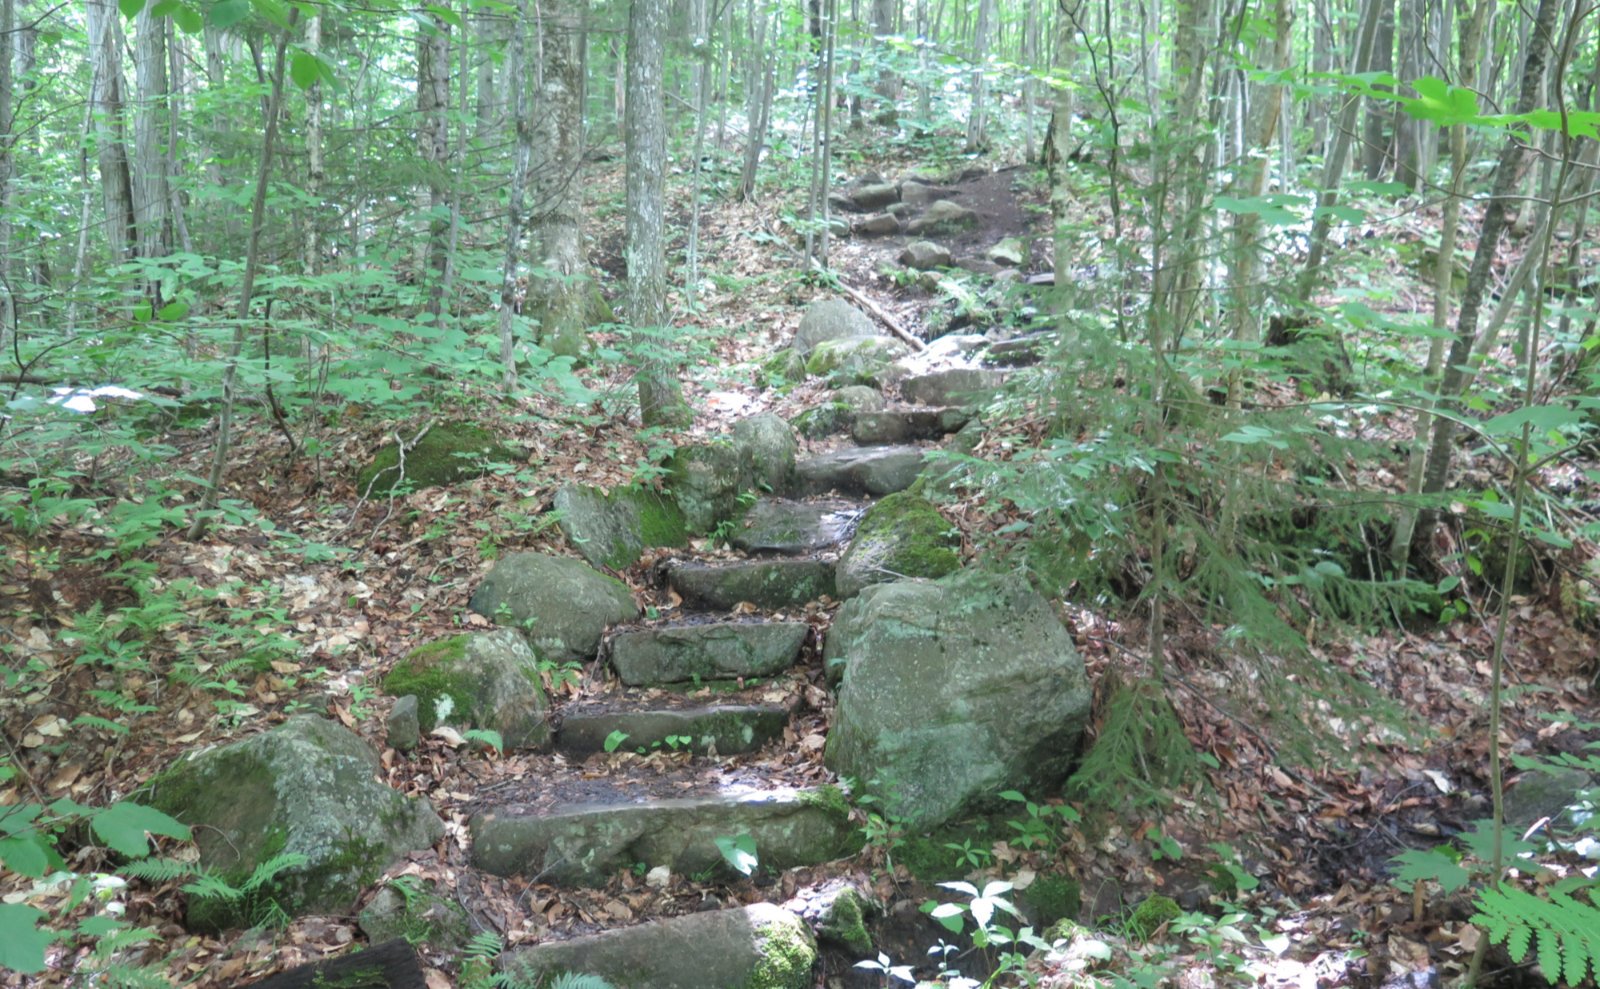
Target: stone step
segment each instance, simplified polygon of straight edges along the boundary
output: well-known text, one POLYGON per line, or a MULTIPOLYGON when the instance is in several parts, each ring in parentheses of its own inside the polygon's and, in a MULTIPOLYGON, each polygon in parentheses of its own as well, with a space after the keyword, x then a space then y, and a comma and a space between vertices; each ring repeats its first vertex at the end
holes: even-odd
POLYGON ((775 904, 757 903, 748 906, 687 914, 561 941, 548 941, 507 952, 500 964, 521 985, 546 985, 566 973, 586 973, 632 989, 684 989, 688 987, 785 987, 810 985, 817 954, 813 933, 796 915, 775 904))
POLYGON ((1058 334, 1054 331, 1039 331, 992 344, 983 357, 988 363, 1008 367, 1020 367, 1039 363, 1043 357, 1058 341, 1058 334))
POLYGON ((874 446, 940 438, 961 429, 972 417, 971 411, 962 408, 889 410, 857 413, 852 428, 852 439, 861 446, 874 446))
POLYGON ((751 560, 722 565, 685 562, 671 564, 666 571, 666 584, 680 596, 686 607, 728 611, 745 601, 759 608, 774 610, 800 606, 824 596, 835 597, 835 566, 834 562, 809 559, 751 560))
POLYGON ((860 831, 852 825, 843 791, 831 786, 799 788, 770 782, 751 768, 728 774, 689 768, 639 776, 593 779, 573 774, 555 775, 532 782, 523 798, 477 812, 469 820, 472 865, 499 876, 521 875, 557 885, 600 886, 620 869, 666 867, 683 877, 712 873, 735 878, 715 840, 748 834, 753 840, 759 865, 779 870, 829 861, 856 853, 861 844, 860 831))
POLYGON ((909 403, 940 407, 975 404, 986 400, 1004 382, 1004 372, 974 368, 951 368, 904 379, 900 383, 901 395, 909 403))
POLYGON ((767 677, 783 672, 794 664, 811 628, 805 622, 734 622, 728 621, 616 632, 611 641, 611 660, 622 682, 632 687, 670 683, 767 677))
POLYGON ((812 495, 836 491, 844 494, 882 496, 906 489, 915 481, 922 469, 927 449, 914 445, 892 445, 849 448, 797 460, 795 472, 798 493, 812 495))
POLYGON ((753 503, 745 513, 731 524, 727 537, 729 546, 747 553, 773 552, 788 555, 809 554, 834 546, 848 539, 863 507, 855 503, 833 500, 828 501, 798 502, 785 499, 763 498, 753 503))
POLYGON ((624 751, 688 750, 698 754, 735 755, 759 750, 766 742, 781 735, 788 718, 788 711, 776 704, 727 704, 691 707, 620 710, 613 705, 589 704, 567 709, 555 738, 556 751, 579 759, 605 750, 606 741, 615 731, 627 735, 618 748, 624 751))

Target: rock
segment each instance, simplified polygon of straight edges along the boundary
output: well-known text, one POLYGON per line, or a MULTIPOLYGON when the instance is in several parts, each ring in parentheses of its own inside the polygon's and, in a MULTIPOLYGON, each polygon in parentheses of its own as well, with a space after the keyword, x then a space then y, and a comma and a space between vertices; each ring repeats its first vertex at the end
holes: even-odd
POLYGON ((544 985, 561 973, 590 973, 631 989, 696 989, 700 987, 745 987, 749 989, 804 989, 812 984, 812 969, 817 956, 813 935, 795 916, 777 905, 758 903, 746 907, 689 914, 565 941, 546 941, 529 948, 514 949, 503 966, 518 979, 517 984, 544 985))
POLYGON ((989 345, 988 338, 979 334, 946 334, 930 342, 926 348, 924 356, 930 357, 947 356, 957 356, 973 352, 989 345))
POLYGON ((452 899, 439 895, 430 882, 424 881, 405 894, 394 884, 382 886, 358 915, 359 926, 374 945, 402 937, 420 946, 447 953, 459 952, 471 939, 470 922, 464 909, 452 899))
POLYGON ((893 215, 887 213, 883 213, 864 218, 856 223, 855 230, 858 234, 865 236, 887 236, 899 234, 901 229, 900 221, 893 215))
POLYGON ((539 658, 558 663, 587 661, 596 655, 602 634, 608 626, 635 618, 640 613, 631 591, 620 581, 597 572, 581 561, 535 553, 515 553, 501 559, 479 585, 468 604, 471 609, 497 623, 521 629, 539 658))
POLYGON ((541 789, 538 803, 512 805, 477 814, 469 821, 472 865, 499 876, 522 875, 561 885, 602 885, 617 871, 642 862, 651 867, 665 865, 677 874, 691 876, 711 871, 732 875, 714 839, 748 833, 754 840, 760 865, 778 870, 829 861, 860 849, 860 831, 850 824, 847 801, 835 787, 763 789, 742 784, 735 778, 720 780, 714 792, 700 788, 683 796, 654 798, 626 780, 584 779, 581 802, 561 801, 561 787, 555 783, 541 789))
POLYGON ((743 489, 747 474, 740 451, 730 440, 680 445, 667 463, 669 487, 682 511, 688 532, 704 535, 709 533, 738 510, 738 496, 743 489))
POLYGON ((415 648, 383 679, 384 690, 392 695, 416 695, 421 729, 430 732, 440 724, 497 731, 506 750, 549 747, 551 733, 546 718, 549 705, 542 687, 536 656, 521 633, 510 628, 484 633, 467 634, 415 648))
POLYGON ((258 918, 241 914, 273 902, 291 918, 313 913, 348 913, 360 892, 406 852, 430 846, 444 835, 444 824, 426 801, 405 797, 374 779, 380 771, 379 757, 361 738, 337 723, 316 715, 299 715, 264 733, 224 746, 189 754, 149 783, 148 803, 193 828, 200 862, 237 887, 259 866, 280 853, 304 855, 306 862, 280 872, 246 904, 194 895, 188 905, 188 923, 195 931, 210 932, 254 923, 258 918))
POLYGON ((911 179, 902 180, 900 188, 901 202, 916 207, 925 206, 937 200, 953 195, 955 190, 943 186, 921 182, 911 179))
POLYGON ((888 495, 868 509, 857 527, 856 534, 837 564, 836 587, 839 598, 850 598, 869 585, 911 578, 940 578, 959 569, 960 536, 929 501, 905 492, 888 495))
POLYGON ((858 506, 836 502, 797 502, 774 499, 761 499, 751 506, 744 516, 735 523, 727 538, 729 546, 747 553, 774 552, 789 555, 809 553, 835 545, 847 538, 857 516, 858 506))
POLYGON ((1055 331, 1040 331, 990 345, 984 359, 991 363, 1007 367, 1025 366, 1038 363, 1048 349, 1056 344, 1059 338, 1055 331))
POLYGON ((991 170, 986 166, 974 163, 952 167, 945 179, 945 183, 951 185, 958 185, 963 182, 978 180, 991 174, 991 170))
POLYGON ((850 236, 851 230, 849 222, 842 218, 838 217, 830 217, 828 221, 828 230, 830 238, 837 240, 841 240, 846 239, 850 236))
POLYGON ((725 679, 769 677, 793 666, 810 630, 805 622, 720 622, 696 625, 675 626, 618 633, 612 641, 611 661, 623 683, 632 686, 725 679))
POLYGON ((898 257, 900 263, 916 270, 925 271, 950 265, 952 256, 948 249, 932 241, 920 240, 908 244, 898 257))
POLYGON ((836 386, 865 383, 873 373, 893 361, 909 353, 908 345, 887 335, 824 341, 817 345, 807 363, 807 373, 824 378, 836 386))
POLYGON ((691 563, 676 564, 667 571, 667 582, 682 598, 685 606, 728 611, 743 602, 765 609, 778 609, 799 606, 822 597, 834 595, 834 567, 832 563, 814 560, 770 560, 743 562, 719 566, 691 563))
MULTIPOLYGON (((521 459, 514 451, 500 442, 486 429, 467 422, 448 422, 435 425, 405 454, 403 472, 406 488, 411 489, 447 485, 483 476, 491 463, 510 463, 521 459)), ((363 497, 385 497, 401 482, 402 468, 397 449, 392 443, 380 450, 356 478, 357 492, 363 497)))
POLYGON ((864 921, 882 912, 882 906, 856 884, 845 880, 835 880, 829 882, 805 903, 801 915, 815 930, 819 940, 840 946, 861 957, 871 957, 873 945, 864 921))
POLYGON ((1026 282, 1029 286, 1054 286, 1055 282, 1055 276, 1053 271, 1035 273, 1027 277, 1026 282))
POLYGON ((798 460, 796 467, 796 486, 803 494, 821 494, 834 490, 847 494, 862 494, 881 496, 905 489, 913 483, 922 469, 925 452, 921 447, 906 445, 847 449, 798 460))
POLYGON ((790 421, 791 427, 804 438, 814 440, 826 437, 850 428, 854 419, 854 412, 846 405, 840 402, 830 402, 803 411, 790 421))
POLYGON ((955 262, 955 266, 973 274, 989 276, 993 276, 1001 270, 999 265, 986 259, 978 258, 961 258, 955 262))
POLYGON ((1504 818, 1509 829, 1518 832, 1525 831, 1541 818, 1552 818, 1558 829, 1568 827, 1567 810, 1580 804, 1579 793, 1600 786, 1600 778, 1582 769, 1574 767, 1562 767, 1557 772, 1527 771, 1507 792, 1505 797, 1504 818))
POLYGON ((985 257, 990 261, 1005 268, 1019 268, 1027 261, 1028 253, 1026 247, 1020 239, 1009 237, 1003 239, 994 245, 985 253, 985 257))
POLYGON ((892 203, 899 201, 900 195, 898 187, 892 183, 867 184, 856 188, 852 193, 852 199, 859 210, 866 211, 880 210, 892 203))
POLYGON ((845 405, 857 412, 875 412, 886 408, 887 402, 883 395, 875 389, 864 385, 850 385, 842 388, 835 392, 834 401, 845 405))
POLYGON ((932 271, 923 271, 918 274, 915 284, 918 289, 924 293, 930 295, 938 294, 941 290, 945 280, 939 273, 932 271))
POLYGON ((786 709, 776 705, 728 705, 675 709, 607 711, 565 710, 555 746, 560 753, 580 758, 605 750, 606 743, 615 731, 627 736, 621 747, 626 750, 683 749, 702 755, 710 751, 723 756, 758 751, 766 742, 781 735, 788 718, 786 709))
POLYGON ((764 413, 738 422, 733 429, 733 443, 740 460, 741 474, 740 490, 784 491, 790 488, 798 447, 793 431, 785 420, 773 413, 764 413))
POLYGON ((841 607, 826 640, 824 668, 843 670, 836 715, 825 746, 825 764, 837 773, 863 781, 888 810, 919 830, 930 829, 956 816, 995 805, 1000 791, 1045 792, 1060 785, 1072 771, 1092 695, 1071 637, 1049 606, 1019 575, 963 570, 937 581, 882 584, 870 587, 841 607))
POLYGON ((976 225, 978 221, 977 214, 972 210, 948 200, 939 200, 930 204, 926 210, 908 225, 907 232, 913 235, 949 233, 956 233, 970 228, 976 225))
POLYGON ((969 411, 957 409, 929 409, 895 410, 858 414, 852 429, 852 436, 856 443, 863 446, 903 443, 926 439, 935 439, 958 430, 972 417, 969 411))
POLYGON ((845 300, 834 298, 825 298, 812 303, 803 317, 796 332, 793 349, 803 360, 808 358, 817 344, 825 340, 877 336, 877 329, 871 318, 845 300))
POLYGON ((916 404, 940 407, 977 404, 988 399, 1004 380, 1003 372, 969 368, 952 368, 906 379, 901 382, 901 394, 905 400, 916 404))
POLYGON ((995 287, 1011 285, 1021 282, 1024 276, 1018 269, 1011 267, 1006 267, 994 273, 992 279, 995 287))
POLYGON ((916 211, 913 206, 903 202, 893 203, 886 207, 886 212, 891 216, 902 222, 916 211))
POLYGON ((415 748, 419 743, 421 734, 418 697, 409 694, 399 698, 392 707, 387 720, 386 733, 386 741, 389 746, 400 752, 407 752, 415 748))
POLYGON ((806 376, 804 358, 792 348, 784 348, 771 355, 762 365, 755 384, 759 387, 773 387, 802 382, 806 376))
POLYGON ((672 498, 655 491, 638 487, 618 488, 607 494, 599 489, 582 485, 568 484, 558 489, 551 501, 560 514, 558 526, 586 560, 594 566, 622 569, 637 561, 645 547, 681 547, 687 543, 684 514, 672 498))

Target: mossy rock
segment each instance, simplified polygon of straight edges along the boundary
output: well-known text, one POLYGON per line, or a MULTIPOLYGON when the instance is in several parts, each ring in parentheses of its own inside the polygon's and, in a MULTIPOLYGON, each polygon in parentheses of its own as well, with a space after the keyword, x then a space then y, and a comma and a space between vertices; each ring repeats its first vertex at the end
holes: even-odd
POLYGON ((1165 924, 1180 916, 1182 911, 1173 899, 1155 893, 1139 904, 1128 920, 1126 927, 1128 935, 1138 940, 1148 940, 1165 924))
POLYGON ((797 415, 789 422, 796 432, 807 439, 816 440, 849 430, 854 422, 855 412, 851 407, 841 402, 831 402, 807 409, 797 415))
POLYGON ((851 543, 839 560, 836 576, 836 590, 839 598, 848 598, 870 584, 909 578, 940 578, 959 569, 959 537, 930 501, 908 492, 899 492, 885 497, 866 512, 851 543))
POLYGON ((909 353, 909 348, 898 340, 885 336, 871 336, 822 341, 816 346, 806 364, 807 374, 826 378, 833 387, 840 387, 872 383, 876 375, 891 363, 909 353))
POLYGON ((1027 908, 1032 925, 1038 929, 1047 928, 1063 920, 1074 920, 1081 908, 1081 891, 1078 883, 1069 877, 1051 873, 1037 876, 1020 896, 1027 908))
POLYGON ((496 731, 507 749, 549 748, 552 733, 546 721, 548 702, 544 694, 535 654, 523 636, 515 629, 500 629, 492 632, 462 635, 414 648, 383 680, 384 691, 394 696, 415 695, 418 699, 418 716, 424 733, 443 723, 496 731))
POLYGON ((806 361, 794 348, 785 348, 774 353, 762 363, 755 383, 759 387, 795 385, 806 378, 806 361))
MULTIPOLYGON (((514 462, 519 459, 515 451, 501 443, 487 430, 470 422, 437 423, 405 454, 403 472, 405 485, 412 489, 448 485, 482 476, 487 473, 489 464, 514 462)), ((400 456, 395 444, 391 443, 380 450, 369 464, 358 473, 356 481, 358 493, 367 497, 387 495, 400 484, 402 477, 400 456)))
POLYGON ((672 497, 653 490, 633 486, 618 488, 608 494, 597 488, 580 485, 565 485, 555 493, 553 505, 562 514, 558 524, 562 531, 591 565, 619 570, 636 563, 645 547, 683 547, 687 541, 684 514, 672 497))

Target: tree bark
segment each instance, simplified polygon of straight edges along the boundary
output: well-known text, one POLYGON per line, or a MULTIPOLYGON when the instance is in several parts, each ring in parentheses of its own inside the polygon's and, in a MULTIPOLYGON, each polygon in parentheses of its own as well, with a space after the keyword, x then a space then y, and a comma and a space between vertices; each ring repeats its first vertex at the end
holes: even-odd
MULTIPOLYGON (((138 255, 144 258, 162 258, 171 252, 170 201, 166 169, 167 159, 162 146, 165 138, 168 88, 166 65, 166 19, 151 16, 151 4, 145 4, 134 20, 135 33, 133 55, 136 92, 133 120, 134 127, 133 200, 138 255)), ((148 286, 152 301, 159 307, 159 282, 148 286)))
POLYGON ((533 194, 530 219, 530 248, 536 269, 529 283, 529 312, 539 320, 539 342, 557 355, 578 356, 584 349, 593 284, 587 277, 588 270, 582 242, 583 206, 579 176, 583 158, 582 66, 582 5, 572 0, 548 0, 541 9, 539 54, 534 85, 534 104, 530 125, 538 160, 533 163, 530 184, 533 194))
POLYGON ((417 63, 418 149, 427 177, 427 237, 422 245, 423 253, 422 266, 432 276, 427 311, 436 318, 442 313, 443 278, 447 259, 446 174, 449 158, 448 128, 450 53, 447 25, 434 13, 418 16, 416 29, 417 63))
POLYGON ((533 151, 533 131, 529 117, 525 77, 528 0, 517 0, 515 19, 510 26, 510 44, 505 66, 505 74, 510 95, 510 113, 514 131, 515 149, 512 163, 506 240, 503 260, 499 310, 497 314, 503 391, 509 396, 516 386, 515 335, 519 285, 517 275, 526 193, 533 151))
POLYGON ((119 13, 111 0, 86 0, 86 21, 92 63, 91 110, 94 116, 99 171, 108 245, 114 258, 130 257, 136 243, 136 218, 131 177, 125 144, 122 66, 123 37, 119 13))

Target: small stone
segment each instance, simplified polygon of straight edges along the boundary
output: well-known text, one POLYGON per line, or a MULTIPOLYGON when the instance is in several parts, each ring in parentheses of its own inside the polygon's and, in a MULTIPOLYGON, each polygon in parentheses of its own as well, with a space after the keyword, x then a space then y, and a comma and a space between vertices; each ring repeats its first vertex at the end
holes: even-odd
POLYGON ((895 216, 888 213, 881 213, 863 219, 856 224, 856 231, 865 236, 886 236, 900 233, 900 222, 895 216))
POLYGON ((1022 266, 1027 257, 1027 249, 1018 238, 1005 238, 990 248, 986 253, 987 259, 1005 267, 1016 268, 1022 266))
POLYGON ((656 889, 664 889, 671 883, 671 869, 664 865, 654 867, 647 872, 645 880, 647 886, 656 889))
POLYGON ((413 694, 409 694, 396 701, 392 708, 387 721, 387 744, 398 751, 405 752, 414 749, 420 741, 420 723, 418 711, 418 697, 413 694))

